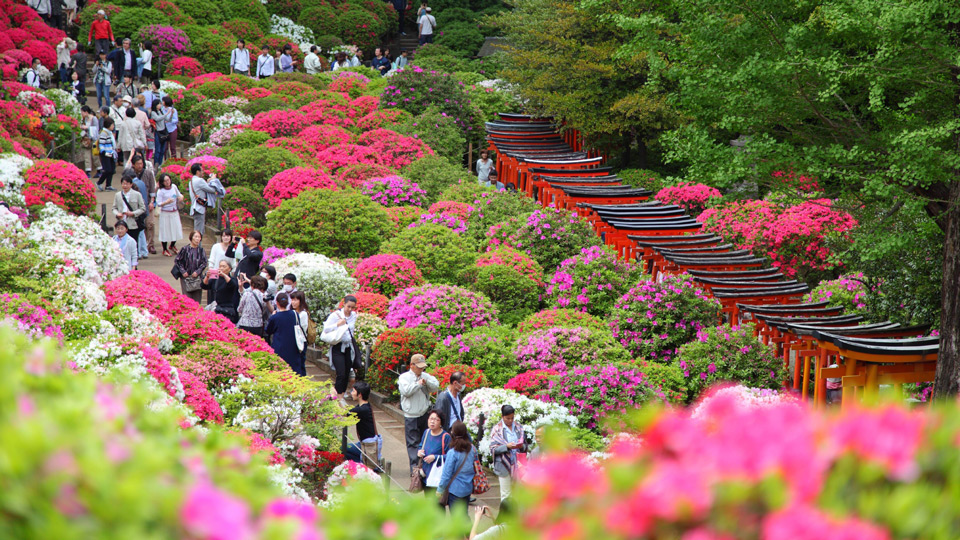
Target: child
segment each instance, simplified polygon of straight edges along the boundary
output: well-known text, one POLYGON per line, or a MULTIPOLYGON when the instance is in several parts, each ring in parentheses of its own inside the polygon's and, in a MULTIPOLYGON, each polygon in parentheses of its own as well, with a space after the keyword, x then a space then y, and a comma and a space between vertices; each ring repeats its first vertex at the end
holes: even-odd
POLYGON ((489 157, 489 150, 484 150, 480 152, 480 158, 476 164, 476 168, 479 183, 487 187, 491 187, 490 178, 490 173, 494 166, 494 162, 489 157))
POLYGON ((71 93, 76 100, 82 105, 86 102, 86 94, 84 82, 79 77, 79 73, 75 71, 72 71, 71 76, 71 93))

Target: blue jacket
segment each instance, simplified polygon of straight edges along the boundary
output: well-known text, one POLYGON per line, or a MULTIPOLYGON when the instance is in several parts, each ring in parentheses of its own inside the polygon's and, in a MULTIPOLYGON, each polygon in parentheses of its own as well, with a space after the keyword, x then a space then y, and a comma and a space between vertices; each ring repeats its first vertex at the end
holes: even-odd
POLYGON ((450 494, 461 498, 469 496, 473 490, 473 480, 475 473, 473 463, 476 458, 476 451, 472 446, 467 454, 458 452, 453 449, 448 450, 445 457, 443 471, 438 491, 448 488, 450 494), (465 458, 467 459, 456 478, 451 478, 458 468, 465 458))

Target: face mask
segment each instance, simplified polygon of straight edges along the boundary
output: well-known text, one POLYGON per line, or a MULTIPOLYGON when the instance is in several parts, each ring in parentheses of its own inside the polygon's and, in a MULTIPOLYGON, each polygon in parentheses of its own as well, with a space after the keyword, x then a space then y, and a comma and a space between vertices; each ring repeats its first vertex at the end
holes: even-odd
POLYGON ((269 275, 267 273, 263 272, 264 273, 260 273, 260 276, 267 280, 269 280, 269 275))
POLYGON ((290 285, 284 285, 283 287, 283 291, 288 293, 292 291, 293 289, 294 288, 290 285))

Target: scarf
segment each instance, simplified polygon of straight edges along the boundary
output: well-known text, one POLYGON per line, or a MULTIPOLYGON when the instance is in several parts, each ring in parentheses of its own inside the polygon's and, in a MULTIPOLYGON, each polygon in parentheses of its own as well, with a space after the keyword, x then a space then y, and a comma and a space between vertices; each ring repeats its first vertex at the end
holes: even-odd
MULTIPOLYGON (((507 429, 502 419, 494 427, 491 431, 491 446, 504 445, 508 444, 503 431, 507 429)), ((511 449, 504 453, 495 456, 506 468, 512 476, 516 465, 516 450, 511 449)), ((517 442, 524 442, 524 432, 522 426, 514 419, 513 426, 513 431, 517 436, 517 442)))

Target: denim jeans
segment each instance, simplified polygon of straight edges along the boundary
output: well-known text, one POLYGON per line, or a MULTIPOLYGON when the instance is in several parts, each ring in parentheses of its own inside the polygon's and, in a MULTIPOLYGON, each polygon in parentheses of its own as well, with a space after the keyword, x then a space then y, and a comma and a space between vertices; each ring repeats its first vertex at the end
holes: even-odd
POLYGON ((358 463, 362 463, 362 454, 360 448, 359 443, 349 443, 344 449, 343 453, 346 460, 352 461, 358 463))
POLYGON ((153 158, 155 166, 158 170, 164 159, 164 155, 166 151, 167 143, 165 139, 159 136, 156 136, 154 144, 155 146, 153 158))
POLYGON ((95 83, 97 99, 98 108, 104 107, 104 104, 109 105, 110 103, 110 85, 103 82, 95 83))

